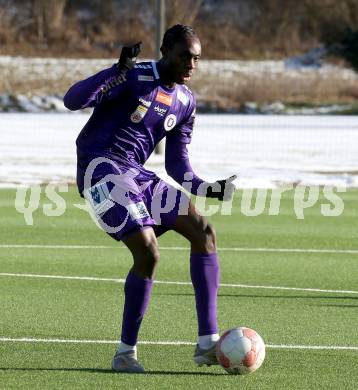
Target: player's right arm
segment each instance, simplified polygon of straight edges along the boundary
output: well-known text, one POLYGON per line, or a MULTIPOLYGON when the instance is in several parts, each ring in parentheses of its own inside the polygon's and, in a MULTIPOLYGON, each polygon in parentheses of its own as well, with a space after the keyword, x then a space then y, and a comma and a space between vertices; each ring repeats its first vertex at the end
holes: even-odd
POLYGON ((123 79, 121 75, 119 75, 115 64, 112 67, 101 71, 98 73, 84 80, 78 82, 73 85, 64 96, 64 103, 65 107, 73 111, 89 107, 94 107, 100 104, 104 100, 110 100, 113 96, 118 95, 118 90, 116 94, 113 93, 115 89, 123 89, 126 79, 123 79))
POLYGON ((107 69, 103 70, 96 74, 84 80, 75 83, 68 91, 64 97, 64 103, 65 107, 73 111, 89 107, 94 107, 98 105, 103 101, 108 100, 113 100, 124 92, 127 87, 127 73, 135 66, 136 58, 140 51, 140 42, 132 46, 123 48, 118 63, 107 69))

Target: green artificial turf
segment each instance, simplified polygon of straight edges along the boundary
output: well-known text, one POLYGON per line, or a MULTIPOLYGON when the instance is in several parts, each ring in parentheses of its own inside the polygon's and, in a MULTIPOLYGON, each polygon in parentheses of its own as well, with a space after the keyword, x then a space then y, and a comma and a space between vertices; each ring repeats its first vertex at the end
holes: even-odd
MULTIPOLYGON (((294 209, 294 191, 284 193, 279 214, 275 216, 269 215, 269 192, 266 207, 261 216, 249 217, 242 212, 242 192, 236 193, 232 215, 215 215, 209 218, 217 230, 222 285, 219 291, 219 323, 221 331, 239 325, 251 327, 261 334, 267 345, 265 363, 256 373, 246 376, 229 376, 219 367, 196 367, 192 361, 194 345, 138 345, 139 357, 148 372, 143 375, 115 374, 109 369, 119 336, 123 302, 123 281, 131 264, 129 252, 98 229, 85 211, 76 208, 74 204, 84 202, 71 187, 68 193, 61 193, 67 207, 62 216, 50 217, 44 215, 42 205, 50 202, 42 192, 40 207, 33 213, 33 226, 26 225, 23 215, 15 210, 15 190, 0 190, 0 389, 69 389, 78 388, 183 389, 194 388, 293 389, 355 389, 357 385, 358 337, 357 327, 358 307, 358 263, 357 240, 358 192, 353 190, 339 194, 344 203, 344 212, 338 217, 323 217, 320 204, 328 202, 322 194, 315 206, 304 210, 305 219, 297 219, 294 209), (44 340, 40 342, 13 341, 23 337, 44 340), (54 339, 76 341, 72 343, 43 342, 54 339), (300 251, 307 249, 333 250, 329 252, 300 251), (39 275, 55 275, 61 278, 40 278, 39 275), (327 346, 329 349, 308 349, 313 346, 327 346), (90 344, 78 342, 82 340, 98 341, 90 344), (352 350, 333 348, 338 347, 356 347, 352 350), (304 348, 279 347, 284 344, 304 348), (289 251, 268 251, 277 248, 289 251), (319 289, 325 291, 311 291, 302 289, 319 289), (82 277, 95 279, 76 279, 72 277, 82 277), (34 275, 26 278, 18 274, 34 275), (276 287, 297 288, 289 290, 276 287)), ((161 259, 157 275, 158 282, 184 282, 188 284, 158 283, 154 285, 151 303, 142 325, 140 340, 150 342, 174 341, 194 343, 196 339, 196 319, 193 290, 190 284, 188 242, 170 231, 159 239, 161 259)))

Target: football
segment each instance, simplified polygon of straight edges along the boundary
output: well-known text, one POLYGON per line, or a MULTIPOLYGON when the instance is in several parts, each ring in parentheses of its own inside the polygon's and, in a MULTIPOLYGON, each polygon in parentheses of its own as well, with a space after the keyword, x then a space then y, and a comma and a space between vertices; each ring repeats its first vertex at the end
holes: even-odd
POLYGON ((230 374, 248 374, 257 370, 263 363, 265 356, 265 345, 263 340, 259 334, 252 329, 245 327, 236 327, 225 332, 220 338, 217 343, 216 350, 217 359, 221 366, 230 374))

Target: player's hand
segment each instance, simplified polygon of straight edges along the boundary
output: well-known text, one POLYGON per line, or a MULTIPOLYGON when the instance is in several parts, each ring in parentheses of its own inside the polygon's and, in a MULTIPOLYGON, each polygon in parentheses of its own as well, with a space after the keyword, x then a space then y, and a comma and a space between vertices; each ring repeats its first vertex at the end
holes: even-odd
POLYGON ((119 60, 117 64, 117 66, 129 70, 133 68, 136 62, 137 57, 141 50, 142 41, 137 43, 131 46, 124 46, 122 49, 119 60))
POLYGON ((236 188, 234 184, 232 183, 237 177, 238 176, 234 175, 225 180, 219 180, 212 184, 214 185, 208 187, 207 193, 206 197, 211 198, 215 198, 221 201, 226 201, 231 200, 234 194, 236 188))

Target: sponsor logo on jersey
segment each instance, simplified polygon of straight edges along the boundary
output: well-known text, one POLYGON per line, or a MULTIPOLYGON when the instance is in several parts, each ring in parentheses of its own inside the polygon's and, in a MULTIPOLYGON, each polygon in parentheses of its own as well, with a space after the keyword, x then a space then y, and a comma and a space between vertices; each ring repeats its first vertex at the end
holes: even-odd
POLYGON ((187 106, 189 102, 189 97, 183 92, 179 90, 177 94, 178 100, 185 106, 187 106))
POLYGON ((154 77, 153 76, 143 75, 138 75, 138 81, 154 81, 154 77))
POLYGON ((121 84, 127 80, 125 75, 119 74, 121 75, 115 76, 105 80, 104 85, 101 86, 98 91, 95 92, 90 99, 91 100, 96 99, 96 102, 99 103, 101 102, 104 95, 110 95, 111 91, 111 89, 121 84))
POLYGON ((150 217, 149 213, 143 201, 136 203, 132 203, 126 206, 127 209, 130 215, 133 220, 144 219, 142 218, 150 217))
POLYGON ((172 96, 169 95, 162 92, 158 92, 155 100, 168 106, 171 106, 172 102, 172 96))
POLYGON ((166 108, 162 108, 158 105, 156 105, 154 109, 157 113, 160 116, 164 116, 164 115, 167 111, 167 109, 166 108))
POLYGON ((171 130, 175 127, 177 119, 175 115, 173 114, 169 114, 165 119, 164 124, 164 128, 166 131, 170 131, 171 130))
POLYGON ((151 101, 148 101, 140 97, 138 98, 140 99, 138 99, 140 103, 142 103, 144 106, 149 108, 151 104, 151 101))
POLYGON ((131 115, 130 118, 133 123, 139 123, 144 117, 148 110, 148 108, 142 105, 139 105, 136 109, 131 115))

